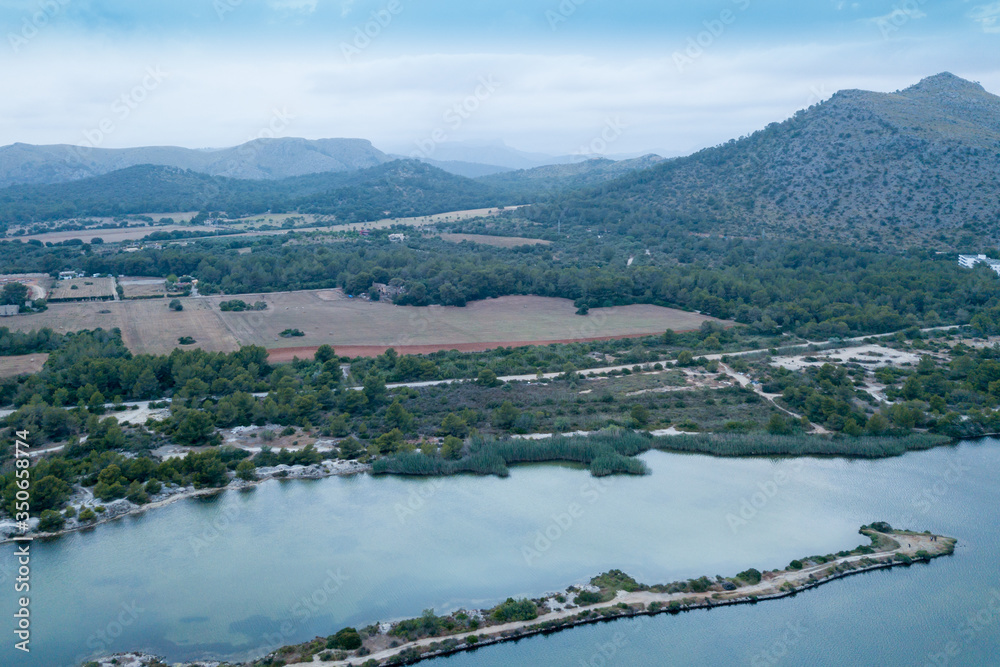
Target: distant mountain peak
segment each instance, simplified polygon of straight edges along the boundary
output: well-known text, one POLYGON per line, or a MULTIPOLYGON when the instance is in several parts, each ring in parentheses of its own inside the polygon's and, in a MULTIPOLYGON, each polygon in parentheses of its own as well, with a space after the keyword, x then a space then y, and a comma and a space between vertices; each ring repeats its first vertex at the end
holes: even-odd
POLYGON ((903 93, 935 93, 960 91, 981 93, 986 91, 979 83, 968 81, 949 72, 944 72, 927 77, 915 84, 905 89, 903 93))

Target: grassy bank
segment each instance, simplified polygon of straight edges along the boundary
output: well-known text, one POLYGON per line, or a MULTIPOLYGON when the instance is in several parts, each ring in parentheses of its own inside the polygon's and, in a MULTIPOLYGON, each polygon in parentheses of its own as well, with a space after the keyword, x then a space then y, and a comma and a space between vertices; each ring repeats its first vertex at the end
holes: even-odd
POLYGON ((535 441, 519 439, 497 440, 482 438, 472 438, 464 455, 456 461, 409 452, 377 460, 373 465, 373 474, 382 474, 437 476, 467 473, 505 477, 509 475, 509 465, 521 463, 536 463, 561 461, 585 464, 594 476, 621 474, 641 475, 648 472, 644 463, 633 457, 650 449, 651 438, 647 435, 621 430, 596 433, 590 436, 558 437, 535 441))
POLYGON ((901 436, 828 437, 803 435, 735 434, 704 434, 661 437, 625 430, 608 430, 585 436, 557 436, 541 440, 473 438, 460 458, 453 460, 407 452, 377 460, 373 466, 373 474, 428 476, 443 476, 466 473, 507 477, 511 464, 568 461, 586 465, 593 476, 621 474, 641 475, 649 472, 645 464, 633 457, 654 449, 673 452, 706 454, 720 457, 835 456, 872 459, 897 456, 910 451, 925 450, 951 442, 949 437, 926 434, 912 434, 901 436))
POLYGON ((900 436, 829 437, 805 435, 793 435, 783 436, 756 433, 752 434, 709 434, 687 435, 654 439, 656 449, 676 452, 705 454, 722 457, 789 456, 835 456, 874 459, 898 456, 910 451, 926 450, 952 442, 952 438, 930 434, 911 434, 900 436))

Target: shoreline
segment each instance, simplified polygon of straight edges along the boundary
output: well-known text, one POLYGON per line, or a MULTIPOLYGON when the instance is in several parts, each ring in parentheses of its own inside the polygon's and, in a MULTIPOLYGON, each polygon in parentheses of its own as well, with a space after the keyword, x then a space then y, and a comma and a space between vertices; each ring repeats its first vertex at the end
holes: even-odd
MULTIPOLYGON (((803 563, 813 563, 812 557, 799 562, 800 568, 779 570, 763 573, 765 579, 756 584, 745 584, 730 591, 708 590, 704 592, 652 592, 649 587, 635 592, 615 591, 611 599, 597 603, 547 612, 532 620, 501 624, 449 635, 422 638, 382 650, 333 660, 310 654, 302 661, 288 663, 290 667, 370 667, 399 664, 412 664, 492 645, 568 630, 575 627, 614 620, 746 604, 782 599, 849 576, 918 563, 928 563, 937 558, 953 554, 957 539, 925 533, 892 530, 888 525, 878 530, 863 526, 859 532, 871 538, 876 548, 869 554, 863 544, 846 556, 804 567, 803 563), (884 539, 896 546, 885 546, 884 539)), ((279 652, 273 652, 263 658, 243 664, 255 667, 279 652)), ((393 629, 406 621, 392 623, 393 629)), ((571 594, 576 588, 571 586, 566 593, 571 594)), ((286 652, 295 645, 278 650, 286 652)))
MULTIPOLYGON (((83 524, 76 525, 53 532, 30 532, 26 534, 33 539, 46 540, 53 539, 76 532, 81 532, 131 516, 141 515, 147 511, 168 506, 178 501, 221 494, 227 491, 238 491, 250 489, 272 480, 315 480, 333 477, 349 476, 371 472, 371 465, 337 460, 342 464, 339 468, 335 463, 332 469, 322 464, 328 461, 310 466, 296 466, 278 465, 256 480, 241 480, 234 477, 225 486, 199 489, 190 489, 171 494, 167 497, 141 505, 137 505, 121 498, 107 503, 128 502, 130 506, 127 510, 83 524)), ((16 542, 19 535, 0 539, 0 545, 16 542)))
MULTIPOLYGON (((46 540, 56 538, 76 532, 82 532, 126 517, 139 515, 151 510, 168 506, 181 500, 211 496, 227 491, 248 489, 273 479, 284 480, 314 480, 363 474, 375 475, 372 463, 361 463, 355 460, 334 459, 307 466, 282 464, 266 470, 264 475, 254 480, 240 480, 234 477, 225 486, 181 491, 143 505, 136 505, 124 499, 107 501, 108 505, 115 503, 128 503, 129 508, 84 524, 79 523, 53 532, 30 531, 24 535, 12 532, 0 538, 0 545, 16 543, 17 539, 26 535, 34 539, 46 540)), ((675 455, 708 456, 714 458, 756 458, 779 459, 814 458, 820 459, 835 458, 870 460, 888 459, 947 446, 955 446, 964 441, 977 441, 992 437, 1000 437, 1000 433, 960 438, 944 436, 947 440, 928 447, 908 449, 899 452, 870 457, 862 457, 841 453, 787 453, 779 454, 768 452, 754 454, 740 453, 731 454, 701 450, 696 448, 687 449, 674 447, 653 447, 643 454, 654 451, 675 455)), ((447 474, 412 474, 400 472, 386 472, 376 475, 391 477, 437 479, 452 476, 447 474)), ((679 436, 712 436, 710 432, 675 434, 679 436)), ((531 463, 561 462, 562 458, 550 461, 535 461, 531 463)), ((14 524, 9 521, 0 526, 11 528, 14 524)), ((567 434, 542 434, 550 437, 567 434)), ((662 437, 666 442, 673 438, 662 437)), ((457 474, 476 474, 466 472, 457 474)))
MULTIPOLYGON (((371 625, 359 632, 347 627, 332 635, 281 647, 257 659, 239 663, 200 660, 178 663, 174 667, 203 667, 230 663, 235 667, 262 667, 279 658, 290 667, 379 667, 416 663, 499 644, 603 622, 779 600, 854 575, 923 563, 954 554, 957 538, 894 529, 882 521, 860 528, 859 532, 872 543, 825 556, 816 555, 792 561, 785 568, 761 572, 751 568, 732 577, 700 578, 650 586, 641 584, 617 569, 593 577, 588 585, 571 586, 561 592, 544 594, 540 599, 509 600, 490 609, 459 609, 439 617, 431 612, 435 630, 420 630, 427 616, 371 625), (335 644, 343 635, 354 636, 353 648, 340 651, 335 644)), ((120 653, 96 659, 100 667, 125 664, 131 667, 151 667, 164 664, 155 656, 136 651, 120 653)))

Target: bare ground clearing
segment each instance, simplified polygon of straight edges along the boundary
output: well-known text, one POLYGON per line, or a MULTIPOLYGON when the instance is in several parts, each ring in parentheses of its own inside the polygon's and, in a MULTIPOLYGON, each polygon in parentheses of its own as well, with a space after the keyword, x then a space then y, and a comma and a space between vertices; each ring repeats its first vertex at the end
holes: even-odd
POLYGON ((0 378, 6 378, 35 373, 41 370, 49 355, 44 353, 36 353, 28 355, 8 356, 0 357, 0 378))
POLYGON ((818 352, 811 352, 785 357, 775 357, 770 364, 774 366, 780 366, 793 371, 797 371, 809 367, 821 366, 826 363, 840 364, 850 362, 856 363, 868 369, 872 369, 890 366, 914 365, 920 360, 918 355, 878 345, 863 345, 861 346, 818 352))

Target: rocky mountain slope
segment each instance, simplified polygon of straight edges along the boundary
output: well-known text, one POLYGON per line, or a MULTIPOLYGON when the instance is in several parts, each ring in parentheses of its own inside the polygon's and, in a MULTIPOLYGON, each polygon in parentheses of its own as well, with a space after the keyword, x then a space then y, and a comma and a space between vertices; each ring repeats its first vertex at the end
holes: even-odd
POLYGON ((664 231, 677 227, 691 231, 750 236, 772 235, 831 239, 898 246, 932 242, 948 246, 996 244, 1000 217, 1000 99, 978 85, 945 72, 891 94, 847 89, 783 122, 774 123, 753 135, 658 165, 535 211, 537 218, 553 218, 569 210, 568 218, 589 224, 599 219, 630 225, 655 223, 664 231))

